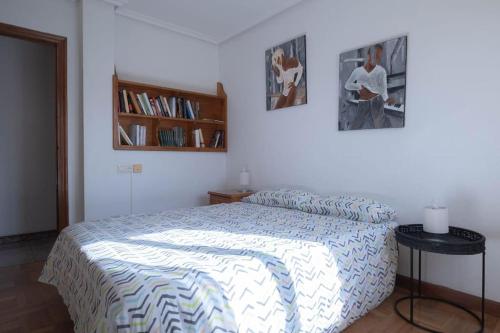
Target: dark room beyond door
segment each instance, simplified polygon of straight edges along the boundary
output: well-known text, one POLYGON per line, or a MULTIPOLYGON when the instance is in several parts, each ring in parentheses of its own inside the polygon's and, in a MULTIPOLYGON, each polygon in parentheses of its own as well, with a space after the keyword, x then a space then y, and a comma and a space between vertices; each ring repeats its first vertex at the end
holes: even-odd
POLYGON ((26 234, 57 229, 57 172, 56 139, 56 50, 54 46, 4 36, 0 36, 0 98, 2 106, 0 112, 0 237, 14 235, 26 234))

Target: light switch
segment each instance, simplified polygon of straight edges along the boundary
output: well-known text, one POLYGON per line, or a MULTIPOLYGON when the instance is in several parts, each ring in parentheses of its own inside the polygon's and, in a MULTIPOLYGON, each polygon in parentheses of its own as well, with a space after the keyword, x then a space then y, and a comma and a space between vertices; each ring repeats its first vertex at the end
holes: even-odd
POLYGON ((142 173, 142 164, 134 164, 133 167, 133 173, 142 173))
POLYGON ((132 173, 133 170, 132 165, 128 165, 122 164, 124 165, 118 165, 117 168, 117 172, 120 173, 132 173))

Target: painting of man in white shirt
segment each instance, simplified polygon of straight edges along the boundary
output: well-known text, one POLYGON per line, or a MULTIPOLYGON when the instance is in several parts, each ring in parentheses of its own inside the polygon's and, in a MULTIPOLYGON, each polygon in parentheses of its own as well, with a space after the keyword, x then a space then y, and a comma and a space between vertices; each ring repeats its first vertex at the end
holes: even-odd
MULTIPOLYGON (((363 65, 354 68, 343 84, 341 79, 342 89, 347 92, 344 96, 343 101, 341 95, 341 107, 347 104, 347 109, 352 110, 348 119, 345 112, 339 112, 339 129, 343 130, 350 129, 401 127, 404 123, 404 106, 398 99, 404 99, 406 74, 405 75, 406 63, 406 53, 402 51, 402 46, 406 47, 406 39, 404 36, 404 43, 393 42, 389 44, 392 48, 390 53, 386 53, 386 61, 392 61, 398 65, 403 59, 404 63, 404 70, 399 69, 399 71, 395 76, 393 84, 395 98, 389 96, 388 89, 388 75, 386 70, 382 64, 382 60, 384 53, 384 44, 377 44, 365 49, 366 56, 363 65)), ((344 63, 353 63, 358 62, 364 58, 344 58, 344 63)))

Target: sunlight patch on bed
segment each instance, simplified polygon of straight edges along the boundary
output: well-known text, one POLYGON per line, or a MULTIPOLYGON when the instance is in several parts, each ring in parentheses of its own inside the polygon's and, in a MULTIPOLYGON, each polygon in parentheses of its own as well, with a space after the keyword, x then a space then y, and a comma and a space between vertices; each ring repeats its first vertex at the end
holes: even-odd
MULTIPOLYGON (((229 306, 234 310, 235 318, 240 330, 255 329, 255 316, 262 313, 270 314, 266 322, 273 321, 286 331, 291 317, 302 330, 307 331, 319 324, 328 326, 329 321, 340 319, 344 304, 339 294, 342 284, 337 267, 337 260, 331 253, 329 248, 318 242, 259 235, 248 235, 219 231, 173 229, 166 232, 154 233, 132 236, 124 240, 102 241, 86 245, 82 248, 92 259, 115 259, 123 262, 161 268, 188 267, 194 270, 205 272, 222 286, 230 284, 234 287, 224 292, 228 298, 229 306), (315 321, 300 322, 300 318, 310 314, 311 308, 315 308, 318 314, 315 321), (333 317, 323 317, 322 313, 333 313, 333 317), (255 285, 257 280, 261 288, 247 288, 255 285), (232 283, 231 279, 237 279, 237 283, 232 283), (259 306, 258 312, 254 307, 259 306)), ((170 278, 167 271, 165 275, 166 281, 170 278)))

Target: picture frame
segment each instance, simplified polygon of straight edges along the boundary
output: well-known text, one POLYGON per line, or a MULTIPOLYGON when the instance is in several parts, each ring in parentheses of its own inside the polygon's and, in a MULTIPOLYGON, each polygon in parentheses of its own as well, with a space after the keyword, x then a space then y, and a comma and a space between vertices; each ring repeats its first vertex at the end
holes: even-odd
POLYGON ((365 129, 400 128, 405 127, 406 108, 407 36, 403 35, 341 53, 339 57, 339 101, 338 130, 343 131, 365 129))
POLYGON ((289 107, 307 104, 307 79, 306 36, 302 35, 288 41, 266 50, 265 54, 266 80, 266 107, 267 111, 289 108, 289 107))

